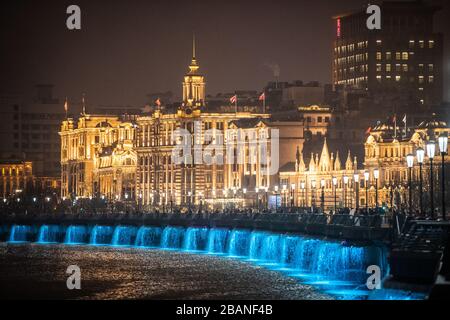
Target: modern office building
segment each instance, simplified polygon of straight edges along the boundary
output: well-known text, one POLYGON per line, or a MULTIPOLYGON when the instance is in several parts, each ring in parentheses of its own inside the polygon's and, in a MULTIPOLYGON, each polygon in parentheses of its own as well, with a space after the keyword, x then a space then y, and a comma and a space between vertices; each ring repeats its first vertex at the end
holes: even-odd
POLYGON ((334 18, 336 25, 336 36, 334 44, 333 79, 333 85, 342 85, 366 89, 375 97, 380 92, 385 100, 398 105, 407 105, 416 104, 428 106, 437 105, 443 101, 443 35, 433 31, 433 16, 440 8, 421 1, 386 1, 381 4, 381 30, 368 30, 366 23, 369 16, 366 12, 366 8, 347 14, 339 15, 334 18))

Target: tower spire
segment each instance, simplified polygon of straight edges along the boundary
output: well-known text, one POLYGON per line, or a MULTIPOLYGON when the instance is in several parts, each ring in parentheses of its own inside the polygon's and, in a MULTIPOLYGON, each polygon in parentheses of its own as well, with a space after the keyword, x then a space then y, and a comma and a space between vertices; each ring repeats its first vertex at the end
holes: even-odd
POLYGON ((193 52, 192 56, 194 61, 196 58, 196 54, 195 39, 195 33, 193 33, 193 46, 192 48, 193 52))

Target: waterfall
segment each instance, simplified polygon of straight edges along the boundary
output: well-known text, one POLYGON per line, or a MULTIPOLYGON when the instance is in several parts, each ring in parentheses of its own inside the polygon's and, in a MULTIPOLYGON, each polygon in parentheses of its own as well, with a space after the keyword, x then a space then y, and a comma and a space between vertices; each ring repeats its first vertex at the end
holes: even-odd
MULTIPOLYGON (((186 229, 178 226, 167 226, 163 228, 154 226, 143 226, 139 228, 132 226, 111 226, 97 225, 92 228, 82 225, 71 225, 66 228, 58 225, 41 225, 38 235, 36 226, 14 225, 9 228, 9 242, 17 242, 36 241, 40 243, 57 243, 63 241, 67 244, 84 244, 147 247, 182 250, 190 252, 195 251, 216 254, 224 254, 231 257, 243 258, 286 273, 294 277, 301 278, 301 282, 318 287, 322 290, 339 298, 350 299, 368 298, 368 292, 365 288, 365 282, 367 278, 366 269, 369 265, 379 265, 382 271, 382 276, 388 275, 389 267, 387 260, 387 248, 382 246, 354 246, 339 242, 315 239, 303 236, 282 234, 263 231, 254 231, 239 229, 197 227, 190 227, 186 229)), ((8 236, 8 232, 3 232, 4 238, 8 236)))
POLYGON ((186 230, 185 234, 183 246, 183 249, 189 251, 202 251, 206 249, 206 245, 208 237, 208 233, 209 229, 205 227, 190 227, 186 230))
POLYGON ((115 246, 129 246, 134 244, 135 242, 136 237, 137 229, 136 227, 128 226, 117 226, 114 231, 111 244, 115 246))
POLYGON ((162 229, 159 227, 149 227, 144 226, 140 227, 137 234, 136 239, 135 245, 141 247, 158 247, 161 245, 161 241, 162 229))
POLYGON ((9 242, 23 242, 34 241, 35 233, 35 229, 33 226, 23 225, 12 225, 10 233, 9 242))
POLYGON ((89 232, 88 233, 88 228, 86 226, 78 225, 70 225, 66 230, 65 238, 64 243, 69 244, 84 244, 88 242, 89 232))
POLYGON ((182 246, 184 238, 185 229, 181 227, 178 227, 168 226, 164 228, 162 235, 161 243, 161 247, 165 249, 178 249, 182 248, 182 246))
POLYGON ((254 231, 251 234, 250 238, 249 247, 249 259, 252 260, 259 260, 262 256, 262 250, 263 242, 267 234, 266 232, 254 231))
POLYGON ((114 231, 114 227, 110 226, 97 225, 92 229, 90 237, 90 241, 89 243, 93 245, 108 245, 112 243, 112 240, 114 231))
POLYGON ((246 230, 232 230, 230 234, 227 251, 230 256, 239 257, 245 257, 249 255, 248 248, 249 250, 249 244, 251 232, 246 230))
POLYGON ((209 232, 207 246, 207 251, 208 253, 212 253, 221 254, 226 253, 227 245, 227 241, 228 235, 230 231, 227 229, 212 228, 209 232))
POLYGON ((43 243, 57 243, 61 242, 61 235, 62 235, 60 226, 58 225, 43 225, 39 228, 38 241, 36 242, 43 243))

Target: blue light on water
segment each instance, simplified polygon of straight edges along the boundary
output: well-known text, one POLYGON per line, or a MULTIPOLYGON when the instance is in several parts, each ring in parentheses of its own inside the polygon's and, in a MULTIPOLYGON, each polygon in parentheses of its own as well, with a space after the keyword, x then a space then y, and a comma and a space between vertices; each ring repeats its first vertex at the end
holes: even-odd
POLYGON ((120 225, 115 227, 99 225, 92 227, 77 225, 65 227, 54 225, 42 225, 37 233, 37 227, 15 225, 11 227, 9 242, 35 241, 41 243, 88 244, 92 245, 129 246, 215 255, 245 261, 256 266, 283 273, 305 284, 316 288, 339 299, 384 299, 389 300, 424 299, 424 295, 395 291, 379 290, 375 293, 365 289, 366 274, 364 269, 369 265, 376 264, 381 267, 383 276, 388 275, 389 269, 386 257, 386 248, 379 246, 358 246, 344 245, 338 242, 314 239, 297 235, 279 234, 270 232, 220 228, 165 226, 167 227, 147 226, 137 227, 120 225))

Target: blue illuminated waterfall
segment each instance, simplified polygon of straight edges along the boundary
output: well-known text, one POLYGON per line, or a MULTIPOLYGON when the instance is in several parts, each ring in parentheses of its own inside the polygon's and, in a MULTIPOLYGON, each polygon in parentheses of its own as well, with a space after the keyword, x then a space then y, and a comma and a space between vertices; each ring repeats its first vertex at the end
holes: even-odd
POLYGON ((110 226, 98 225, 96 225, 92 230, 90 237, 90 244, 95 245, 108 245, 112 243, 112 239, 114 231, 114 227, 110 226))
POLYGON ((134 245, 136 237, 137 232, 137 228, 136 227, 126 226, 117 226, 114 231, 112 239, 112 245, 119 246, 127 246, 134 245))
POLYGON ((151 227, 144 226, 140 227, 137 234, 136 239, 135 245, 139 247, 158 247, 161 245, 161 241, 162 229, 159 227, 151 227))
POLYGON ((81 225, 72 225, 67 228, 65 236, 64 243, 69 244, 83 244, 88 243, 89 235, 88 231, 88 227, 81 225))
POLYGON ((362 290, 367 279, 366 268, 370 265, 379 265, 384 276, 388 271, 385 247, 373 245, 361 246, 349 245, 335 241, 320 240, 299 235, 237 229, 198 227, 190 227, 168 226, 164 227, 152 226, 143 226, 139 227, 122 225, 115 226, 97 225, 93 226, 81 225, 60 226, 54 225, 29 226, 25 225, 12 225, 2 238, 12 242, 23 242, 81 244, 123 246, 132 247, 168 249, 189 252, 199 252, 241 259, 276 270, 281 271, 306 283, 319 287, 328 293, 343 297, 360 298, 368 295, 367 291, 362 290))
POLYGON ((43 225, 39 228, 39 232, 37 242, 42 243, 57 243, 62 241, 64 234, 65 233, 60 230, 63 228, 58 225, 43 225))

